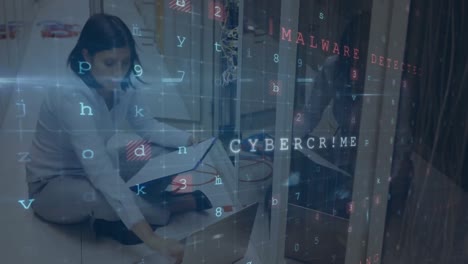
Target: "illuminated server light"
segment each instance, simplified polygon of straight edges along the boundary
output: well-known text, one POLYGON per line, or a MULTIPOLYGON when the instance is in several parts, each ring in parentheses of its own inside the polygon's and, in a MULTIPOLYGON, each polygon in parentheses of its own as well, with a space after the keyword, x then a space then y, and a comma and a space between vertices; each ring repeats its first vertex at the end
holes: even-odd
POLYGON ((297 82, 300 83, 311 83, 315 82, 314 78, 297 78, 297 82))
POLYGON ((183 81, 185 75, 185 71, 179 71, 181 70, 177 71, 180 75, 181 73, 181 77, 177 78, 163 78, 161 79, 163 83, 179 83, 183 81))

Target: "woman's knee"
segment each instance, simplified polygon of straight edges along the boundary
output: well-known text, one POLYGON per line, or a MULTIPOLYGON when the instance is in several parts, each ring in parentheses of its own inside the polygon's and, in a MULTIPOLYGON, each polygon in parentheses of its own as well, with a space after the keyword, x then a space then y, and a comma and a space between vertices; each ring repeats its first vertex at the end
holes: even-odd
POLYGON ((58 224, 73 224, 82 222, 87 220, 90 216, 89 212, 87 212, 78 207, 74 207, 68 206, 64 204, 58 203, 51 203, 45 202, 49 199, 42 199, 44 196, 38 195, 35 199, 31 206, 36 216, 45 221, 58 224))
POLYGON ((78 223, 87 220, 91 213, 86 203, 86 199, 92 199, 93 188, 89 184, 82 180, 67 179, 66 177, 60 177, 62 178, 52 180, 38 193, 34 197, 34 201, 31 206, 32 209, 40 218, 49 222, 64 224, 78 223))

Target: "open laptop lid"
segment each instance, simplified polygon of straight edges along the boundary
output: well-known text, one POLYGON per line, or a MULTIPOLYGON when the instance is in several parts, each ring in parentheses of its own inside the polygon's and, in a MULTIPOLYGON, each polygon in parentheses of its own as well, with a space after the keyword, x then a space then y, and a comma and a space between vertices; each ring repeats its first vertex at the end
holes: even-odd
POLYGON ((129 188, 137 185, 149 182, 169 176, 180 174, 197 169, 212 147, 215 143, 217 138, 213 137, 193 146, 188 147, 185 149, 178 150, 152 158, 141 170, 126 183, 129 188))

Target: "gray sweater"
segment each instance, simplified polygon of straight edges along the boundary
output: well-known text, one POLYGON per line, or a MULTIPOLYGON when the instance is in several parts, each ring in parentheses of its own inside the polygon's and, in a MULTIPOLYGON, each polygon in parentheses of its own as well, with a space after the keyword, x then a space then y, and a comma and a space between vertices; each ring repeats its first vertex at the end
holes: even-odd
POLYGON ((87 177, 96 189, 101 192, 120 218, 129 229, 144 218, 134 199, 136 194, 126 187, 125 183, 119 175, 117 150, 108 149, 106 145, 109 139, 119 133, 118 129, 126 122, 144 139, 157 144, 168 147, 185 146, 191 134, 155 120, 148 107, 144 104, 140 91, 130 88, 126 91, 117 91, 113 108, 109 111, 104 100, 95 89, 87 87, 81 79, 69 69, 69 74, 63 78, 60 84, 49 88, 41 106, 35 134, 30 151, 31 157, 31 162, 27 163, 27 182, 45 181, 57 175, 74 175, 87 177))

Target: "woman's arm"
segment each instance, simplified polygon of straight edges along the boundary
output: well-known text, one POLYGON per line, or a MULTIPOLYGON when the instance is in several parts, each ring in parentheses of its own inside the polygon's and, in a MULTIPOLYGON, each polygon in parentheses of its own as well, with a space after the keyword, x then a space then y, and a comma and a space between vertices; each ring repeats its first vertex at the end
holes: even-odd
POLYGON ((100 191, 129 230, 131 226, 144 218, 135 201, 135 195, 127 186, 119 174, 118 168, 115 168, 104 141, 100 134, 101 130, 97 126, 96 118, 100 118, 99 112, 103 109, 95 102, 92 94, 88 94, 87 91, 73 90, 64 89, 63 91, 59 91, 50 98, 51 115, 56 115, 60 127, 68 140, 61 142, 69 142, 71 146, 62 146, 65 148, 72 148, 80 162, 77 166, 82 166, 87 176, 93 187, 100 191), (82 111, 82 105, 89 106, 92 111, 86 112, 82 111))
POLYGON ((131 230, 149 247, 152 249, 176 259, 176 263, 181 263, 183 259, 183 247, 178 241, 171 239, 164 239, 154 233, 149 225, 146 220, 142 220, 134 225, 131 230))
POLYGON ((86 173, 87 177, 95 188, 100 191, 128 229, 132 230, 147 246, 162 253, 173 257, 181 261, 183 254, 183 248, 177 241, 171 240, 165 240, 153 233, 151 228, 145 219, 135 201, 135 194, 127 186, 119 174, 118 170, 115 169, 107 149, 103 140, 99 134, 95 118, 99 118, 99 105, 94 104, 94 98, 90 94, 80 91, 62 92, 49 97, 49 106, 51 110, 51 114, 56 116, 62 130, 69 136, 69 140, 86 173), (91 107, 91 111, 92 115, 82 115, 82 108, 81 104, 91 107))
POLYGON ((179 129, 164 123, 157 121, 154 117, 149 106, 144 101, 141 94, 137 91, 130 95, 133 97, 130 100, 127 115, 128 122, 136 132, 143 138, 159 145, 176 148, 182 146, 188 146, 191 141, 191 136, 192 134, 179 129))

